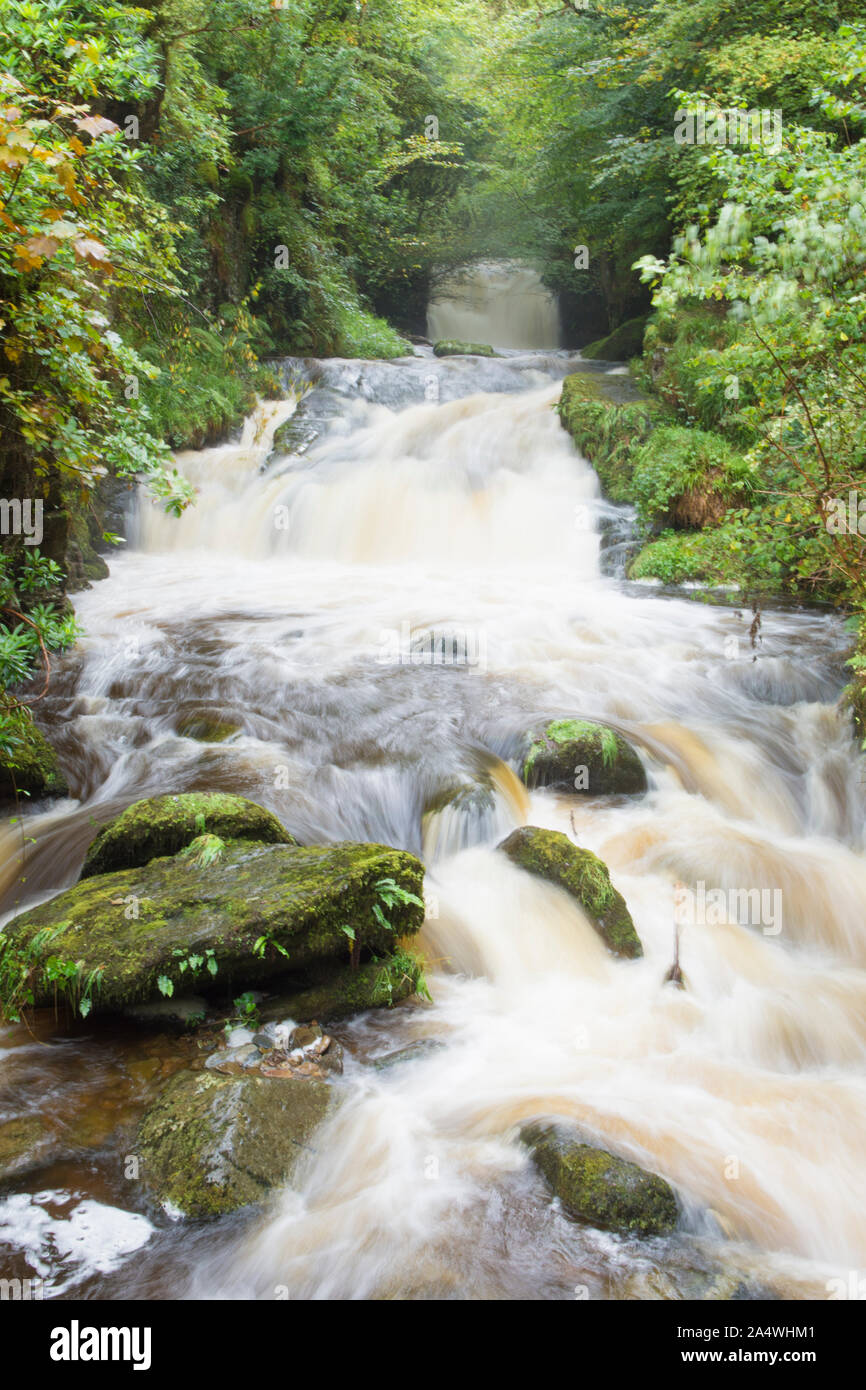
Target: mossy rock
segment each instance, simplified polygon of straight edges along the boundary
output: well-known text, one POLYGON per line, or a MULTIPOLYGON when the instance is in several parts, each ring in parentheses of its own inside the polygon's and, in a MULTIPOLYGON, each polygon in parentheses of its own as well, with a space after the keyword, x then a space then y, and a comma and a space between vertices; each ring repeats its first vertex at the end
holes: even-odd
POLYGON ((176 725, 176 731, 179 736, 204 743, 222 743, 239 732, 242 726, 221 719, 207 710, 194 712, 181 716, 176 725))
POLYGON ((281 1018, 288 1014, 299 1024, 315 1020, 328 1023, 374 1008, 390 1007, 412 996, 415 992, 421 967, 403 969, 404 953, 400 952, 394 957, 386 957, 361 964, 356 971, 349 966, 328 973, 322 980, 302 989, 280 996, 279 1000, 271 1002, 262 1010, 262 1018, 281 1018))
POLYGON ((267 1079, 251 1076, 224 1076, 208 1071, 184 1071, 171 1078, 141 1121, 137 1143, 144 1181, 153 1199, 191 1217, 216 1217, 263 1201, 273 1188, 289 1183, 301 1157, 316 1152, 316 1131, 339 1101, 339 1094, 328 1083, 310 1079, 267 1079))
POLYGON ((589 721, 566 719, 553 721, 531 736, 531 742, 522 767, 522 777, 528 787, 544 786, 559 787, 592 795, 641 793, 647 790, 646 774, 637 753, 623 737, 606 726, 589 721))
POLYGON ((0 1124, 0 1184, 11 1178, 42 1166, 51 1150, 52 1136, 44 1118, 37 1115, 26 1115, 6 1120, 0 1124))
POLYGON ((609 335, 580 349, 582 358, 592 360, 625 361, 640 354, 642 349, 644 335, 647 323, 647 316, 640 316, 626 321, 613 330, 609 335))
POLYGON ((454 340, 440 340, 434 346, 434 355, 438 357, 447 357, 457 355, 477 355, 491 358, 500 356, 490 345, 465 342, 454 340))
POLYGON ((271 812, 251 801, 233 794, 196 792, 145 799, 134 803, 103 827, 88 849, 81 875, 82 879, 116 870, 141 866, 158 857, 177 854, 202 833, 202 817, 205 831, 225 839, 244 839, 273 844, 296 844, 294 840, 271 812))
POLYGON ((567 891, 578 903, 614 955, 629 959, 642 956, 643 949, 624 899, 612 884, 607 866, 590 851, 576 846, 562 833, 525 825, 515 831, 498 846, 518 866, 567 891))
POLYGON ((408 902, 386 909, 390 930, 373 917, 373 908, 381 903, 376 883, 388 877, 420 898, 423 890, 423 867, 413 855, 379 845, 346 843, 309 847, 238 840, 221 844, 208 837, 218 857, 204 865, 198 853, 155 859, 140 867, 87 878, 55 898, 19 916, 5 928, 4 948, 29 967, 29 983, 37 1006, 54 1004, 58 987, 44 972, 47 959, 78 964, 78 971, 63 994, 74 1006, 84 991, 94 1012, 110 1012, 171 993, 229 990, 231 995, 291 970, 344 964, 350 946, 343 926, 352 925, 361 947, 382 958, 390 955, 397 938, 418 932, 424 908, 408 902), (181 968, 191 955, 199 963, 181 968), (101 971, 89 991, 85 983, 101 971))
POLYGON ((567 1215, 600 1228, 643 1237, 669 1234, 677 1225, 678 1209, 674 1191, 664 1179, 627 1160, 581 1142, 575 1131, 566 1125, 539 1124, 526 1127, 521 1131, 521 1139, 531 1149, 533 1161, 554 1193, 558 1196, 567 1215))
POLYGON ((16 736, 19 740, 11 753, 0 754, 0 799, 15 799, 16 791, 28 794, 31 799, 68 796, 69 789, 60 767, 56 752, 32 720, 22 719, 17 723, 16 736))

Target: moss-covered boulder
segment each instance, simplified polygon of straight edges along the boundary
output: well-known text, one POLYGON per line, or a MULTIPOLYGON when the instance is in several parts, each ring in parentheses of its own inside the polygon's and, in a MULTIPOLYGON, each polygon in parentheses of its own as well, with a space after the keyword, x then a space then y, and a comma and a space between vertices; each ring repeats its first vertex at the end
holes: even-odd
POLYGON ((205 832, 226 839, 243 839, 272 844, 296 844, 294 840, 270 811, 240 796, 210 792, 195 792, 144 799, 134 803, 103 827, 88 849, 81 875, 82 879, 116 870, 141 866, 158 857, 176 854, 205 832))
POLYGON ((288 1013, 299 1024, 315 1020, 326 1024, 372 1008, 390 1007, 412 996, 422 983, 421 963, 403 949, 393 955, 363 963, 356 970, 347 965, 335 971, 330 969, 322 978, 267 1004, 261 1011, 264 1019, 280 1018, 288 1013))
POLYGON ((457 355, 478 355, 488 357, 495 357, 499 356, 490 345, 465 342, 454 340, 439 340, 434 346, 434 354, 438 357, 447 357, 457 355))
POLYGON ((191 1217, 215 1217, 264 1200, 272 1188, 289 1183, 301 1157, 315 1152, 316 1132, 340 1096, 328 1083, 311 1079, 267 1079, 257 1076, 224 1076, 211 1071, 184 1071, 171 1078, 145 1115, 139 1130, 137 1147, 145 1183, 153 1199, 191 1217))
POLYGON ((533 1161, 554 1193, 558 1196, 567 1215, 601 1228, 643 1237, 670 1233, 677 1224, 678 1210, 674 1191, 665 1180, 629 1161, 582 1142, 576 1132, 569 1125, 540 1124, 524 1127, 520 1137, 531 1149, 533 1161))
POLYGON ((605 337, 587 345, 581 349, 582 357, 592 360, 617 361, 625 361, 641 353, 648 316, 640 316, 625 321, 605 337))
POLYGON ((424 908, 411 901, 384 907, 379 882, 386 878, 420 899, 424 869, 415 856, 380 845, 347 843, 313 847, 220 840, 210 835, 205 856, 197 852, 152 860, 144 866, 89 878, 9 923, 1 942, 6 966, 0 978, 25 979, 37 1007, 64 997, 75 1007, 85 997, 92 1012, 111 1011, 178 991, 231 990, 230 997, 277 974, 343 964, 348 958, 347 924, 354 930, 360 948, 381 957, 390 956, 397 938, 419 930, 424 908), (373 907, 381 908, 388 926, 374 916, 373 907))
POLYGON ((611 883, 607 866, 594 854, 573 844, 564 834, 531 826, 524 826, 514 831, 499 847, 518 866, 567 891, 577 902, 612 952, 620 957, 635 958, 643 955, 643 949, 624 899, 611 883))
POLYGON ((544 786, 557 787, 592 795, 641 793, 647 790, 646 774, 637 753, 621 735, 604 725, 576 719, 553 720, 532 734, 522 766, 522 777, 528 787, 544 786))
POLYGON ((15 721, 15 743, 9 752, 0 754, 0 800, 14 800, 17 794, 26 794, 32 799, 67 796, 68 788, 55 751, 29 716, 23 715, 15 721))

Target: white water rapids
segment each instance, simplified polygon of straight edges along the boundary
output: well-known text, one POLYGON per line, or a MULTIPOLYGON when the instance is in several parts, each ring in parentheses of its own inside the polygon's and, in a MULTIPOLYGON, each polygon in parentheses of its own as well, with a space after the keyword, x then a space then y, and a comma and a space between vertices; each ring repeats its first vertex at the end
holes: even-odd
POLYGON ((862 1164, 866 1143, 866 867, 863 856, 863 789, 849 722, 837 706, 846 638, 836 618, 811 612, 765 613, 760 645, 749 644, 750 613, 664 595, 602 573, 600 537, 623 513, 601 500, 596 476, 574 450, 553 410, 561 377, 576 364, 565 354, 509 354, 500 361, 436 360, 427 354, 398 363, 323 363, 316 369, 308 444, 300 454, 271 454, 271 437, 291 404, 263 405, 237 442, 177 459, 199 490, 197 505, 176 522, 145 504, 131 551, 112 560, 112 576, 75 600, 86 638, 63 663, 54 704, 58 741, 82 798, 35 819, 26 894, 48 893, 73 880, 96 820, 142 795, 200 787, 231 789, 272 807, 299 840, 372 839, 426 852, 429 915, 422 938, 433 1002, 368 1016, 342 1029, 350 1093, 297 1190, 282 1194, 265 1214, 184 1239, 168 1221, 122 1273, 104 1274, 99 1292, 232 1297, 574 1297, 729 1297, 741 1286, 783 1297, 826 1297, 826 1282, 866 1265, 862 1164), (550 1202, 515 1138, 520 1123, 539 1114, 573 1118, 591 1138, 668 1177, 683 1202, 683 1228, 671 1239, 639 1243, 569 1223, 550 1202), (645 798, 607 800, 525 790, 514 774, 522 735, 541 718, 572 715, 609 721, 640 748, 651 782, 645 798), (519 823, 557 828, 601 855, 629 905, 646 953, 637 962, 612 959, 570 898, 513 867, 494 846, 519 823), (672 958, 674 884, 781 891, 781 931, 735 921, 688 924, 681 937, 685 991, 663 983, 672 958), (443 785, 476 779, 482 767, 491 777, 492 809, 424 813, 443 785), (365 1062, 413 1039, 431 1037, 446 1045, 402 1066, 374 1072, 365 1062), (459 655, 451 664, 423 657, 430 633, 459 655), (191 734, 211 720, 230 727, 223 742, 203 743, 191 734))

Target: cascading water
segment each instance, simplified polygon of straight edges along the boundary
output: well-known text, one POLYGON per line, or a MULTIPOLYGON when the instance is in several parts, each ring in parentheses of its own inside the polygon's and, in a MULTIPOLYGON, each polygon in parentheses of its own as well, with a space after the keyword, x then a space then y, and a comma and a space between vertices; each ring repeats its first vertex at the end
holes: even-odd
POLYGON ((560 342, 560 324, 557 299, 545 288, 536 270, 516 263, 492 261, 474 263, 444 277, 437 286, 428 308, 427 333, 432 342, 447 339, 491 345, 498 348, 556 348, 560 342))
POLYGON ((38 1076, 48 1122, 91 1138, 0 1205, 0 1236, 28 1268, 62 1265, 56 1288, 107 1296, 330 1297, 573 1297, 577 1285, 600 1297, 825 1296, 826 1282, 866 1263, 866 1217, 856 1184, 866 1137, 866 959, 862 789, 847 720, 836 707, 846 638, 832 616, 766 612, 761 647, 749 644, 750 614, 666 596, 600 572, 600 524, 616 515, 553 413, 560 378, 576 364, 563 352, 437 361, 428 353, 398 363, 322 363, 297 416, 303 452, 273 453, 272 436, 293 405, 263 405, 239 442, 177 459, 200 490, 196 507, 176 522, 142 503, 134 549, 113 561, 111 578, 75 599, 86 639, 61 663, 49 710, 79 798, 26 822, 33 846, 7 828, 6 910, 72 882, 95 824, 142 795, 204 787, 236 791, 271 807, 302 843, 347 837, 403 845, 427 856, 428 915, 422 939, 434 1002, 363 1017, 337 1031, 347 1050, 346 1098, 300 1182, 263 1213, 189 1231, 145 1220, 143 1200, 117 1177, 123 1136, 141 1104, 143 1077, 175 1063, 130 1037, 38 1048, 21 1028, 4 1033, 5 1068, 19 1090, 38 1076), (550 1203, 515 1139, 520 1123, 539 1114, 559 1115, 674 1182, 687 1209, 677 1236, 643 1245, 569 1223, 550 1203), (642 748, 652 785, 645 799, 600 801, 523 788, 513 771, 523 732, 544 716, 604 718, 642 748), (521 822, 559 829, 602 856, 629 905, 646 952, 638 961, 612 960, 570 898, 513 867, 494 846, 521 822), (726 920, 687 924, 680 943, 686 990, 668 986, 676 881, 782 893, 782 930, 726 920), (419 1037, 442 1044, 405 1066, 378 1073, 368 1060, 419 1037), (114 1232, 111 1259, 62 1258, 95 1225, 114 1232))

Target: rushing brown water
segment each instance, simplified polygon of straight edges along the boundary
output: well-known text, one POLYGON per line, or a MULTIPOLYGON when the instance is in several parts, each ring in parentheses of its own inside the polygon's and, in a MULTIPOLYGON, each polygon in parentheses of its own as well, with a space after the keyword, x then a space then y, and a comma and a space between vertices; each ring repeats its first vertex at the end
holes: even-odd
MULTIPOLYGON (((315 1165, 265 1212, 198 1227, 155 1213, 124 1169, 143 1102, 196 1045, 97 1024, 61 1040, 50 1015, 0 1034, 0 1122, 23 1117, 44 1129, 44 1158, 0 1197, 0 1247, 10 1272, 41 1274, 49 1292, 105 1297, 448 1297, 555 1298, 826 1297, 827 1283, 866 1266, 862 1157, 866 1143, 866 867, 863 856, 863 789, 848 720, 838 707, 846 638, 839 620, 819 613, 766 612, 759 645, 749 643, 750 612, 688 601, 617 577, 625 510, 608 504, 553 413, 567 353, 508 354, 502 359, 317 364, 302 453, 273 456, 270 440, 293 404, 264 404, 237 442, 177 459, 199 490, 197 506, 176 522, 143 504, 127 552, 113 560, 111 577, 75 599, 86 637, 59 669, 48 709, 76 798, 3 831, 5 911, 73 882, 95 825, 141 795, 205 788, 231 789, 270 806, 302 841, 373 839, 423 852, 428 866, 424 945, 433 1000, 357 1019, 337 1031, 347 1051, 347 1102, 332 1121, 315 1165), (515 1138, 521 1121, 541 1113, 573 1118, 592 1137, 663 1174, 678 1187, 685 1219, 674 1238, 639 1243, 569 1223, 549 1200, 515 1138), (524 789, 514 773, 522 733, 544 716, 604 718, 642 749, 651 789, 642 800, 597 800, 524 789), (646 955, 633 963, 610 958, 573 902, 494 852, 503 834, 522 822, 560 829, 604 857, 631 909, 646 955), (699 904, 680 928, 684 991, 666 984, 680 883, 699 904), (445 1044, 407 1065, 377 1072, 368 1062, 407 1041, 430 1036, 445 1044), (428 813, 435 792, 453 781, 483 782, 488 794, 428 813)), ((286 363, 286 379, 310 376, 310 364, 286 363)))

